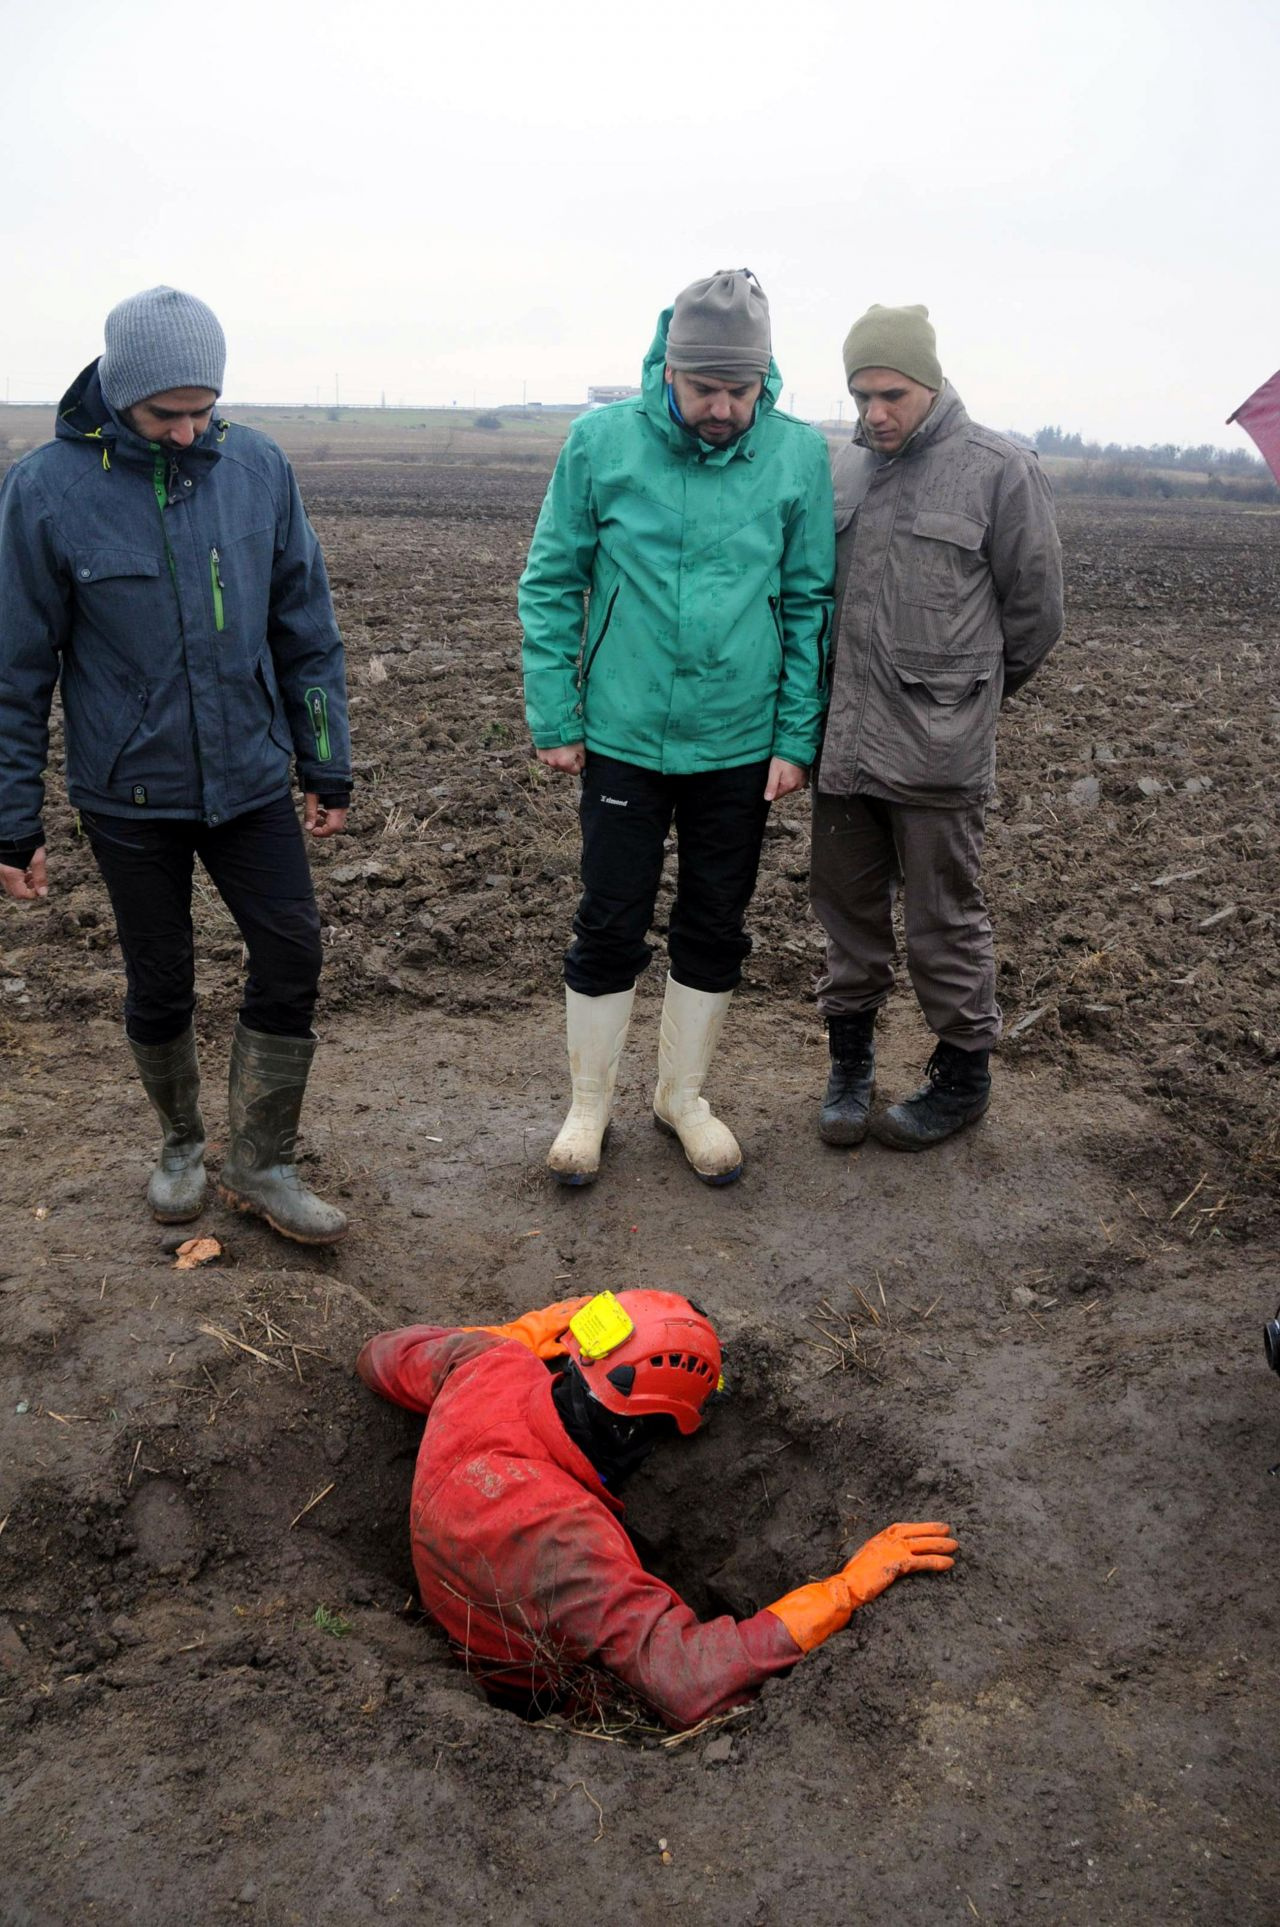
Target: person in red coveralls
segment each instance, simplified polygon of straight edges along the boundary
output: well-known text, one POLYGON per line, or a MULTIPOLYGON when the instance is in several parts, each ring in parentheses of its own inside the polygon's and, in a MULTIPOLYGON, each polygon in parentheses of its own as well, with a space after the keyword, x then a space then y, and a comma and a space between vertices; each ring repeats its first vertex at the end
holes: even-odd
POLYGON ((423 1604, 451 1638, 470 1670, 500 1699, 540 1711, 599 1702, 602 1674, 621 1682, 671 1728, 683 1730, 746 1700, 771 1675, 788 1670, 905 1572, 949 1570, 957 1545, 945 1523, 894 1524, 868 1541, 835 1576, 800 1587, 747 1620, 700 1621, 669 1585, 643 1568, 625 1528, 616 1488, 662 1438, 694 1434, 722 1381, 720 1341, 706 1315, 680 1295, 655 1289, 560 1302, 498 1327, 412 1326, 373 1337, 358 1356, 357 1371, 372 1391, 427 1417, 410 1499, 412 1552, 423 1604))

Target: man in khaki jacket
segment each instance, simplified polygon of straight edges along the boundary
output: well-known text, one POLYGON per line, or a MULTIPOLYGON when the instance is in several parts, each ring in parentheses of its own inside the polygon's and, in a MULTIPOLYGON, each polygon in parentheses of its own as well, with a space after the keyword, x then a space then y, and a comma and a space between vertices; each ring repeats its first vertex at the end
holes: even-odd
POLYGON ((834 463, 837 540, 837 608, 829 716, 814 797, 811 901, 827 935, 827 968, 818 988, 833 1060, 819 1131, 833 1145, 856 1145, 868 1132, 897 1149, 925 1149, 981 1115, 990 1101, 989 1053, 1000 1035, 992 931, 979 880, 986 803, 994 783, 996 722, 1001 703, 1029 679, 1062 633, 1061 559, 1050 490, 1033 453, 970 420, 956 392, 943 378, 926 307, 876 307, 856 321, 844 344, 845 369, 860 426, 834 463), (927 1022, 938 1038, 921 1090, 874 1116, 874 1022, 893 985, 892 904, 903 888, 908 971, 927 1022))

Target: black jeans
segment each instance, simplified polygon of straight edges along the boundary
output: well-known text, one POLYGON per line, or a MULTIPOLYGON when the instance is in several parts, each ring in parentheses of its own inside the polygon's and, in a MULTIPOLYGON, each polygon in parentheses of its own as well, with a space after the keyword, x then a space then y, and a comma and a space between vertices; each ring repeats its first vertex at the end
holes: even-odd
POLYGON ((588 752, 582 776, 581 812, 583 893, 573 922, 574 940, 565 956, 565 981, 571 989, 591 997, 629 990, 654 953, 647 941, 664 860, 664 843, 674 819, 678 843, 677 889, 667 936, 671 975, 686 987, 711 993, 735 989, 751 947, 744 920, 755 885, 769 806, 764 799, 769 761, 691 775, 669 776, 588 752))
POLYGON ((272 1035, 309 1037, 321 969, 320 923, 302 833, 291 799, 286 796, 213 828, 192 820, 133 819, 81 811, 81 822, 110 895, 127 976, 126 1032, 140 1044, 165 1044, 185 1030, 194 1010, 194 943, 191 910, 194 858, 198 855, 241 932, 249 952, 248 975, 240 1015, 247 1028, 272 1035))

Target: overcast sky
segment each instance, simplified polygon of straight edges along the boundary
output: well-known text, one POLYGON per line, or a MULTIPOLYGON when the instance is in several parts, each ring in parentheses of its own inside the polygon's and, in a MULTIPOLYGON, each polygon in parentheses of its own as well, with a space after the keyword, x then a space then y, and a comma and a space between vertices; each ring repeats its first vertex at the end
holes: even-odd
POLYGON ((1000 429, 1058 423, 1104 440, 1250 445, 1224 417, 1280 365, 1277 94, 1280 10, 1264 1, 1082 0, 1052 7, 1025 0, 902 0, 640 7, 627 0, 450 0, 255 0, 181 6, 173 0, 0 0, 0 377, 13 400, 55 399, 101 347, 102 316, 119 297, 165 280, 199 294, 221 314, 229 339, 229 401, 333 401, 428 403, 582 400, 587 384, 635 381, 659 311, 685 282, 723 266, 751 266, 769 293, 785 402, 807 417, 832 413, 844 392, 840 341, 869 302, 929 304, 944 367, 975 416, 1000 429))

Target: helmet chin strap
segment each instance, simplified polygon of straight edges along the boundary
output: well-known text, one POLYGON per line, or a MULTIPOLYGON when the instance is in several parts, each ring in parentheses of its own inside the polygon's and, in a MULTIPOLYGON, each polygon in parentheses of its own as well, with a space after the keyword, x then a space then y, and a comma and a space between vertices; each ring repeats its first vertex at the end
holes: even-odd
POLYGON ((592 1395, 575 1361, 567 1359, 552 1386, 557 1412, 569 1436, 596 1469, 605 1485, 614 1490, 625 1481, 663 1438, 678 1434, 674 1419, 651 1415, 632 1420, 611 1412, 592 1395))

